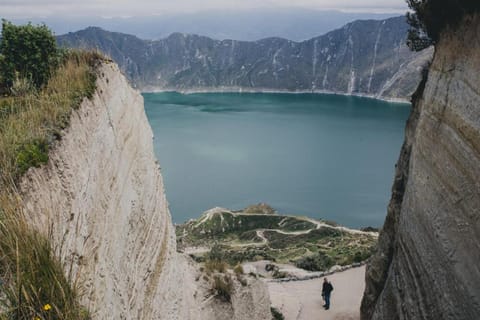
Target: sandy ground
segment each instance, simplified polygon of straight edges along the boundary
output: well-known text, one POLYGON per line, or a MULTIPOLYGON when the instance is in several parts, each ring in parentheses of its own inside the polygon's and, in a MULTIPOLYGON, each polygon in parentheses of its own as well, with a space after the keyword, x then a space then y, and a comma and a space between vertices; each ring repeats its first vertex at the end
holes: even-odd
POLYGON ((365 285, 365 266, 364 266, 327 276, 334 287, 331 298, 331 305, 330 310, 324 310, 322 306, 323 304, 321 293, 323 278, 302 281, 278 282, 269 282, 268 284, 271 301, 273 306, 280 310, 284 315, 286 320, 358 320, 360 305, 365 285))

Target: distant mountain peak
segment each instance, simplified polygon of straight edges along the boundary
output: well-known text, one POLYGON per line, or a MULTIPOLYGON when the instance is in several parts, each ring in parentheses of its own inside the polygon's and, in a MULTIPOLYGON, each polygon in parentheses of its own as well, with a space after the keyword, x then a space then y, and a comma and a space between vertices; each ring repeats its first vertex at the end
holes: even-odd
POLYGON ((146 41, 130 35, 105 31, 95 27, 58 37, 60 45, 75 47, 90 47, 103 51, 118 63, 134 85, 143 90, 167 89, 171 90, 234 91, 246 90, 253 91, 272 90, 289 91, 328 92, 369 96, 379 98, 407 100, 418 84, 422 67, 431 57, 431 50, 419 53, 410 52, 405 44, 408 27, 404 17, 396 17, 383 20, 357 20, 324 35, 300 42, 296 42, 278 37, 271 37, 256 41, 216 40, 204 36, 176 32, 161 40, 146 41))

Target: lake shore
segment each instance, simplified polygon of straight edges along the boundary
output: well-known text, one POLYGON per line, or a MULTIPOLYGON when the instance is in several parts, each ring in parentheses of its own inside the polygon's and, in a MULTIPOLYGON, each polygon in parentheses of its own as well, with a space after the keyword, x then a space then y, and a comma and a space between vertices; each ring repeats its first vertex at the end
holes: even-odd
POLYGON ((292 90, 282 89, 260 88, 229 87, 201 88, 191 88, 187 89, 169 88, 147 86, 140 89, 141 93, 152 93, 175 92, 183 94, 210 93, 273 93, 296 94, 320 94, 335 95, 359 97, 383 101, 392 103, 405 104, 410 104, 410 100, 406 98, 392 98, 380 97, 375 95, 363 93, 354 93, 338 92, 318 89, 306 90, 292 90))

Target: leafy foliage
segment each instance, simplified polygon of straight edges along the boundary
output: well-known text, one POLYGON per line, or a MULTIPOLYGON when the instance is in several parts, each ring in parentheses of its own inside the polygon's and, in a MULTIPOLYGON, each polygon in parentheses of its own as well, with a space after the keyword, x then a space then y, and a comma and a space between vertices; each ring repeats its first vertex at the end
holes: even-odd
POLYGON ((407 13, 407 19, 411 27, 408 34, 407 45, 414 51, 419 51, 429 46, 438 42, 441 32, 448 27, 455 27, 464 16, 478 12, 480 12, 480 1, 472 0, 406 0, 408 5, 413 11, 413 13, 407 13))
POLYGON ((312 256, 307 256, 300 259, 295 262, 296 266, 303 269, 311 271, 323 271, 327 270, 334 265, 334 260, 326 254, 322 252, 318 252, 318 253, 312 256))
POLYGON ((16 26, 9 22, 3 19, 2 24, 2 40, 0 44, 0 54, 1 86, 3 90, 10 90, 16 81, 24 81, 24 79, 31 82, 37 89, 45 85, 58 64, 58 52, 55 39, 51 31, 44 25, 35 26, 30 23, 22 26, 16 26))
POLYGON ((30 167, 37 167, 42 164, 48 162, 48 144, 44 141, 40 140, 36 140, 20 147, 17 153, 17 165, 21 174, 25 173, 30 167))

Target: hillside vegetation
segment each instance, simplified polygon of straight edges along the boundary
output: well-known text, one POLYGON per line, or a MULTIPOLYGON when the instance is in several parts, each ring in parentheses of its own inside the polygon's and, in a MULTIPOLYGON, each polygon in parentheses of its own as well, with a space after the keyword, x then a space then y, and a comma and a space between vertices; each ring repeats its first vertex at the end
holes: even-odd
POLYGON ((48 152, 57 139, 61 139, 61 131, 67 127, 71 111, 78 108, 83 100, 92 96, 95 89, 95 67, 100 58, 96 53, 61 51, 50 47, 52 35, 45 26, 14 26, 4 21, 4 26, 0 54, 0 66, 3 77, 1 84, 3 95, 0 99, 0 319, 88 319, 88 314, 78 303, 80 293, 76 285, 71 283, 64 273, 61 263, 54 255, 54 251, 46 235, 40 234, 28 224, 23 215, 19 182, 22 176, 29 168, 39 166, 48 161, 48 152), (48 69, 35 70, 40 66, 36 62, 39 44, 47 44, 48 54, 43 60, 50 64, 48 69), (25 62, 18 65, 9 62, 21 58, 25 62), (16 58, 9 55, 15 51, 16 58))
POLYGON ((203 247, 204 250, 197 250, 193 257, 200 261, 208 260, 214 255, 216 260, 222 260, 232 266, 243 262, 261 260, 269 260, 281 263, 293 264, 300 268, 312 271, 324 271, 335 265, 348 265, 365 261, 373 253, 376 242, 376 233, 359 231, 304 217, 281 215, 264 210, 253 211, 252 206, 241 211, 232 211, 221 208, 214 208, 204 213, 199 219, 190 221, 185 224, 177 226, 177 240, 179 249, 187 251, 192 247, 203 247))

